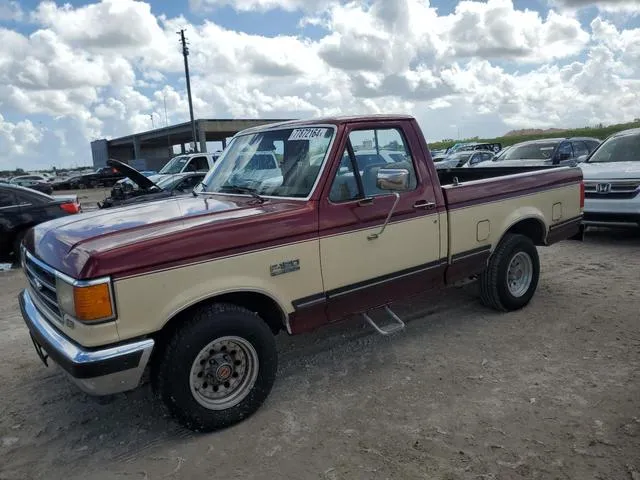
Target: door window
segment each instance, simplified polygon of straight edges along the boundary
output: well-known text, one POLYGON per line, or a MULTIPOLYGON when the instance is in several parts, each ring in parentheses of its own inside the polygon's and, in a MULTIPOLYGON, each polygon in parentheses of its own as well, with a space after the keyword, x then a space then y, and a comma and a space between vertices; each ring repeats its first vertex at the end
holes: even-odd
POLYGON ((584 142, 580 141, 573 141, 573 150, 576 157, 589 154, 589 150, 584 142))
POLYGON ((351 131, 348 140, 353 150, 354 158, 350 156, 348 146, 344 149, 339 169, 333 182, 329 197, 332 202, 340 202, 388 194, 390 192, 377 188, 377 173, 380 168, 400 168, 408 170, 410 180, 409 189, 413 191, 416 187, 416 175, 413 160, 402 134, 398 129, 392 128, 388 129, 364 130, 351 131))
POLYGON ((208 171, 209 169, 208 161, 207 161, 206 157, 196 157, 194 158, 193 158, 189 166, 189 171, 208 171))
POLYGON ((16 205, 16 201, 15 197, 12 192, 6 191, 0 191, 0 208, 4 208, 9 207, 16 205))
POLYGON ((571 158, 573 155, 571 144, 570 142, 564 142, 559 146, 557 154, 557 158, 561 160, 569 158, 571 158))

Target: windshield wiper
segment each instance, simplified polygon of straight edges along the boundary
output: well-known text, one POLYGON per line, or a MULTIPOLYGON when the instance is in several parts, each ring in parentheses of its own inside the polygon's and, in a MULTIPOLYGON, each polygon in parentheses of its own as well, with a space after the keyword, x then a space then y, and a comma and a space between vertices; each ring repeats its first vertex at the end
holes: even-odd
POLYGON ((256 189, 248 187, 236 185, 226 185, 221 188, 221 190, 231 191, 230 192, 249 194, 250 195, 261 203, 263 203, 267 200, 261 196, 257 193, 256 189))

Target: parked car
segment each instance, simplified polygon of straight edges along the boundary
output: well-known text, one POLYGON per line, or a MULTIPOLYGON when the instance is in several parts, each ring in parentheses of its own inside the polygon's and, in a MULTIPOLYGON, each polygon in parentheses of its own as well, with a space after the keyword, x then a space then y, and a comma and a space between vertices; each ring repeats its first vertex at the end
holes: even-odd
POLYGON ((461 144, 454 152, 483 150, 492 152, 492 153, 496 154, 502 150, 502 144, 497 142, 495 143, 490 143, 470 142, 472 143, 461 144))
POLYGON ((481 165, 485 162, 491 161, 494 157, 494 155, 491 151, 485 150, 462 150, 448 156, 436 164, 436 169, 460 168, 481 165))
POLYGON ((127 188, 128 183, 117 183, 110 192, 110 196, 103 201, 98 203, 98 208, 107 208, 135 204, 172 197, 177 195, 190 194, 196 186, 204 179, 206 172, 192 172, 169 175, 155 175, 147 177, 128 165, 114 160, 108 160, 107 163, 117 168, 126 175, 135 187, 127 188))
POLYGON ((0 256, 7 257, 12 253, 17 254, 19 245, 28 229, 33 226, 49 220, 81 212, 77 197, 58 198, 47 195, 29 188, 22 187, 14 184, 0 183, 0 256))
POLYGON ((211 169, 220 156, 220 152, 210 153, 200 153, 182 154, 172 158, 162 167, 158 174, 163 175, 169 175, 179 173, 201 171, 205 172, 211 169))
POLYGON ((485 169, 436 170, 417 122, 412 116, 383 115, 291 121, 248 129, 237 134, 195 194, 87 214, 84 218, 39 225, 24 238, 25 273, 32 284, 55 277, 52 309, 41 309, 43 292, 30 286, 19 295, 20 308, 41 360, 45 352, 84 390, 95 396, 135 389, 149 366, 152 386, 178 420, 191 429, 208 431, 226 427, 248 418, 265 401, 276 379, 277 355, 274 334, 282 330, 294 335, 359 315, 378 332, 387 336, 405 327, 389 305, 408 296, 420 294, 442 295, 440 288, 478 280, 483 304, 502 312, 525 308, 537 290, 540 268, 537 246, 547 246, 579 233, 583 198, 582 171, 578 168, 485 169), (361 168, 351 145, 357 143, 397 142, 407 160, 361 168), (251 152, 267 150, 274 142, 283 145, 279 184, 270 175, 248 187, 237 186, 246 179, 254 181, 251 152), (388 313, 393 326, 377 324, 368 313, 376 308, 388 313), (346 154, 351 168, 345 172, 340 167, 346 154), (312 157, 322 154, 324 160, 312 163, 312 157))
POLYGON ((17 185, 33 189, 46 194, 51 194, 53 191, 52 185, 43 177, 38 175, 26 175, 24 176, 19 176, 11 178, 9 182, 10 184, 17 185))
POLYGON ((52 181, 52 187, 56 190, 71 190, 92 188, 105 187, 111 187, 118 181, 124 178, 124 174, 123 174, 112 167, 106 166, 100 168, 93 172, 72 176, 68 178, 52 181))
POLYGON ((591 155, 586 161, 580 164, 585 180, 584 226, 640 227, 640 127, 616 133, 608 137, 591 155))
POLYGON ((512 145, 509 151, 487 166, 497 166, 501 167, 508 166, 574 166, 584 160, 601 143, 600 139, 585 137, 574 137, 572 138, 552 138, 533 140, 522 142, 512 145))

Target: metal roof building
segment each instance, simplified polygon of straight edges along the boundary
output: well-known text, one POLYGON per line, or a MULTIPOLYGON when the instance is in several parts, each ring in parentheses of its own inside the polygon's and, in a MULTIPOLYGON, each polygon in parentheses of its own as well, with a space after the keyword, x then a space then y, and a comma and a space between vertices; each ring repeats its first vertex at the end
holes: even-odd
MULTIPOLYGON (((94 167, 100 167, 106 165, 106 159, 113 158, 131 164, 139 169, 159 170, 174 154, 174 146, 180 145, 180 152, 186 152, 186 147, 192 143, 192 133, 190 121, 179 124, 160 128, 108 140, 101 139, 91 142, 91 147, 94 167)), ((198 151, 207 152, 207 142, 221 141, 224 149, 227 140, 238 132, 247 128, 283 121, 291 119, 195 119, 199 147, 198 151)))

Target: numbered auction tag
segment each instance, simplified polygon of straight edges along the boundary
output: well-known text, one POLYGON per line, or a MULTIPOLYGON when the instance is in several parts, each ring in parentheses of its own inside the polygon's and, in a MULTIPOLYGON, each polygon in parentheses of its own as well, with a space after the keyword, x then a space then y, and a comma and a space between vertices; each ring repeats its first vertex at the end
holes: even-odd
POLYGON ((328 130, 325 128, 302 128, 300 129, 294 129, 291 133, 288 139, 289 141, 302 140, 309 140, 319 138, 323 138, 328 130))

